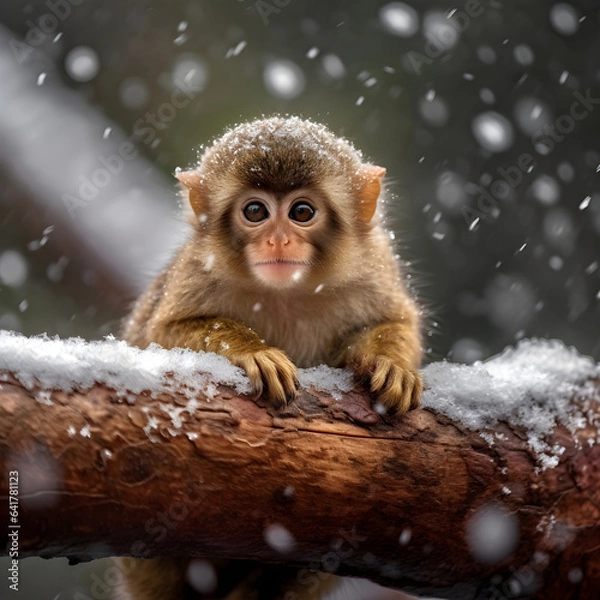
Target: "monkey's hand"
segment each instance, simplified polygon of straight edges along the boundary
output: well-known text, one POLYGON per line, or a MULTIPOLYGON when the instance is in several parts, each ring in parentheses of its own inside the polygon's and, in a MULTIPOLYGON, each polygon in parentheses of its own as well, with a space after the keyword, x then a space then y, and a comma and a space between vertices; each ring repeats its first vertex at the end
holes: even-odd
POLYGON ((271 402, 281 405, 285 405, 293 400, 299 384, 295 365, 291 361, 284 352, 276 348, 264 346, 260 349, 225 354, 232 363, 244 369, 251 383, 253 389, 258 396, 265 395, 271 402))
POLYGON ((350 364, 359 379, 368 383, 371 391, 390 413, 402 413, 419 406, 422 390, 422 382, 420 374, 417 369, 408 365, 398 364, 398 360, 382 355, 364 355, 361 359, 350 364))
POLYGON ((223 355, 235 365, 244 369, 256 394, 263 395, 274 404, 283 405, 293 400, 299 384, 296 367, 283 351, 266 345, 253 330, 234 320, 223 318, 195 318, 176 321, 155 329, 152 338, 166 348, 183 347, 198 351, 212 352, 223 355))
POLYGON ((353 337, 348 345, 344 363, 352 368, 358 379, 369 386, 370 390, 390 413, 403 413, 420 405, 422 390, 422 380, 418 368, 420 357, 420 346, 417 333, 407 330, 406 323, 386 323, 360 333, 353 337))

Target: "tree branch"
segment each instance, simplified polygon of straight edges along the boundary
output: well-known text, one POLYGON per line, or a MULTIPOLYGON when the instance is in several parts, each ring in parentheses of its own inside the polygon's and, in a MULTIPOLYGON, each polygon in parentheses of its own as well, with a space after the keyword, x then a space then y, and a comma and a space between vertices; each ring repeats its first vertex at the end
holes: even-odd
POLYGON ((594 598, 600 586, 600 453, 599 434, 600 404, 596 396, 572 400, 586 417, 574 433, 559 424, 547 436, 546 443, 565 447, 554 468, 542 469, 523 428, 501 422, 494 430, 492 440, 432 410, 414 410, 393 423, 384 421, 370 407, 368 396, 355 389, 338 401, 327 393, 304 388, 294 404, 281 411, 255 402, 220 384, 208 394, 186 392, 184 381, 173 381, 173 392, 133 393, 96 383, 84 391, 63 391, 38 384, 49 377, 40 365, 38 377, 0 370, 0 425, 2 534, 12 533, 6 507, 12 471, 18 471, 18 556, 68 556, 83 560, 112 555, 190 555, 262 560, 365 577, 391 587, 449 598, 496 598, 532 596, 549 599, 594 598))

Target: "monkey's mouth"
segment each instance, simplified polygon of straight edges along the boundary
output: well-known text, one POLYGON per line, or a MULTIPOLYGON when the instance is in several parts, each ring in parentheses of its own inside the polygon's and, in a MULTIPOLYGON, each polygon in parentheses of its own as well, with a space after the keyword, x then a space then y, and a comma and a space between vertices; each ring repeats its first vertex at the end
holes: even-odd
POLYGON ((253 270, 259 279, 268 284, 283 285, 291 285, 300 280, 308 267, 308 262, 299 260, 279 259, 271 259, 269 260, 261 261, 254 263, 253 270))
POLYGON ((260 261, 255 263, 255 266, 270 265, 274 264, 295 265, 301 265, 305 266, 309 263, 306 261, 299 260, 281 259, 269 259, 271 260, 260 261))

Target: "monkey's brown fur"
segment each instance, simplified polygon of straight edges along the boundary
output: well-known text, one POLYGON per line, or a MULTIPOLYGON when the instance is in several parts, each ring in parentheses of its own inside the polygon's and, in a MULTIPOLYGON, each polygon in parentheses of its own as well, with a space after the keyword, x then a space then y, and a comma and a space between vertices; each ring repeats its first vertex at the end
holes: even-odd
MULTIPOLYGON (((129 343, 143 348, 154 341, 167 348, 183 347, 220 353, 245 370, 256 392, 278 403, 292 400, 297 386, 296 368, 323 365, 352 367, 358 378, 366 382, 379 402, 391 412, 403 412, 420 404, 421 380, 418 369, 422 356, 418 307, 406 292, 392 246, 376 209, 385 169, 363 162, 359 153, 346 141, 334 135, 323 126, 297 118, 276 117, 239 125, 214 142, 204 153, 197 168, 177 174, 190 205, 191 234, 175 258, 138 301, 125 325, 123 336, 129 343), (306 223, 291 219, 295 204, 307 201, 315 216, 306 223), (269 216, 260 222, 249 222, 244 210, 257 201, 269 216)), ((173 600, 178 593, 152 595, 150 591, 132 596, 137 600, 173 600)), ((146 568, 131 577, 138 586, 146 568)))

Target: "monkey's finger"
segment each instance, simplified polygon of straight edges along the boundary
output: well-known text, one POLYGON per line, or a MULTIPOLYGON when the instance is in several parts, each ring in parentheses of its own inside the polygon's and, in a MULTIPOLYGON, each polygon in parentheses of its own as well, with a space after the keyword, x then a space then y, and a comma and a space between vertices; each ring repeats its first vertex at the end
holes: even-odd
POLYGON ((288 404, 294 401, 299 384, 295 382, 294 378, 287 373, 280 373, 280 382, 281 382, 285 397, 285 404, 288 404))
POLYGON ((419 406, 422 388, 422 383, 420 374, 417 370, 396 365, 390 361, 389 363, 380 363, 374 374, 377 376, 374 383, 372 379, 372 391, 378 395, 378 398, 391 413, 404 413, 411 409, 419 406), (387 366, 387 372, 384 371, 387 366), (385 372, 385 380, 383 375, 385 372))
POLYGON ((250 381, 252 389, 255 393, 257 397, 261 396, 264 388, 263 383, 263 379, 259 368, 253 356, 238 358, 237 364, 244 369, 250 381))
POLYGON ((296 368, 290 363, 291 365, 279 366, 279 376, 286 394, 286 397, 289 402, 293 400, 296 392, 300 385, 297 377, 296 368))
POLYGON ((392 365, 389 371, 383 388, 380 393, 379 398, 383 404, 387 407, 390 413, 402 413, 408 410, 410 402, 410 394, 409 390, 410 384, 407 380, 407 373, 395 365, 392 365))
POLYGON ((421 377, 419 372, 415 370, 408 370, 403 373, 402 392, 401 400, 399 404, 399 411, 404 412, 419 406, 421 397, 422 387, 421 377))
POLYGON ((406 371, 402 373, 401 394, 399 398, 398 407, 397 409, 400 414, 406 412, 410 409, 412 398, 412 394, 415 384, 414 374, 410 371, 406 371))
POLYGON ((262 375, 263 380, 266 386, 267 395, 271 401, 281 404, 285 404, 286 400, 286 394, 279 377, 276 365, 268 356, 262 356, 256 360, 262 375))
POLYGON ((411 408, 416 408, 420 407, 423 388, 423 384, 421 375, 417 370, 415 373, 415 385, 412 392, 411 403, 411 408))
POLYGON ((378 357, 375 362, 373 374, 371 375, 370 388, 372 392, 377 393, 384 389, 390 371, 393 367, 392 361, 383 357, 378 357))
POLYGON ((277 371, 277 378, 283 389, 285 396, 285 401, 289 403, 294 399, 296 390, 299 386, 299 382, 297 376, 297 371, 295 366, 283 351, 275 349, 270 349, 268 352, 268 356, 272 361, 277 371))

